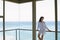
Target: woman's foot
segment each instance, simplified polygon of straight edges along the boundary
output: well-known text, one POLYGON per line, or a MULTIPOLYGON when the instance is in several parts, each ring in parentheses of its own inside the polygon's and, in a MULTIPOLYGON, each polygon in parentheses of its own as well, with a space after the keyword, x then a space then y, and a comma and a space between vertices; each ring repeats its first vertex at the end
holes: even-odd
POLYGON ((42 38, 39 39, 42 40, 42 38))

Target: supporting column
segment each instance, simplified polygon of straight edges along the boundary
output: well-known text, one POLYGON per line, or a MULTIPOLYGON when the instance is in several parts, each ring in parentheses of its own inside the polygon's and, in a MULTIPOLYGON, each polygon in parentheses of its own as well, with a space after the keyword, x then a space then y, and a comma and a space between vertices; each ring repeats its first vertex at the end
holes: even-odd
POLYGON ((33 37, 32 40, 36 40, 36 0, 33 0, 32 3, 32 34, 33 32, 32 37, 33 37))
POLYGON ((5 40, 5 0, 3 0, 3 40, 5 40))
POLYGON ((57 26, 58 28, 57 23, 57 0, 55 0, 55 40, 57 40, 57 32, 58 34, 57 29, 58 29, 57 26))

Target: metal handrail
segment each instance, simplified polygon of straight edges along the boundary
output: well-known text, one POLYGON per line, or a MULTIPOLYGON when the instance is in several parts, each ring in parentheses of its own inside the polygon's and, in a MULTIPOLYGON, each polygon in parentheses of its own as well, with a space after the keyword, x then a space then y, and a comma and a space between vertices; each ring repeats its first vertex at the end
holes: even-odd
MULTIPOLYGON (((10 30, 5 30, 5 32, 8 31, 20 30, 27 31, 32 31, 32 29, 8 29, 10 30)), ((48 32, 56 32, 54 31, 45 31, 48 32)), ((1 32, 3 32, 3 30, 0 31, 1 32)), ((60 31, 57 32, 60 33, 60 31)), ((37 29, 36 31, 38 31, 37 29)))

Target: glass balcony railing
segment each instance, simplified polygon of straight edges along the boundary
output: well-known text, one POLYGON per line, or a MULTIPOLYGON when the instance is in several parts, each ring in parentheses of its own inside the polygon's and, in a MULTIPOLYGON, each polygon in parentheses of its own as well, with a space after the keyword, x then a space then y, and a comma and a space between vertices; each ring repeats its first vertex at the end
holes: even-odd
MULTIPOLYGON (((5 40, 32 40, 32 30, 30 29, 12 29, 8 30, 5 30, 5 40)), ((47 32, 49 31, 47 31, 44 37, 44 40, 55 40, 55 31, 47 32)), ((3 31, 1 29, 0 34, 0 40, 3 40, 2 35, 3 37, 2 33, 3 31)), ((38 40, 38 31, 36 29, 36 40, 38 40)), ((59 38, 60 32, 59 30, 58 33, 58 40, 59 40, 60 36, 59 38)))

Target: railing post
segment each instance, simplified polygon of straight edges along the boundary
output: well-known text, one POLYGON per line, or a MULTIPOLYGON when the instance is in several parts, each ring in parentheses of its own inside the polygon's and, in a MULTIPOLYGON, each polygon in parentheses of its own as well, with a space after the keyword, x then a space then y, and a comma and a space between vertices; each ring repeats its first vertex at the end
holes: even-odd
POLYGON ((16 40, 17 40, 17 29, 16 31, 16 40))
POLYGON ((19 40, 20 40, 20 29, 19 31, 19 40))

